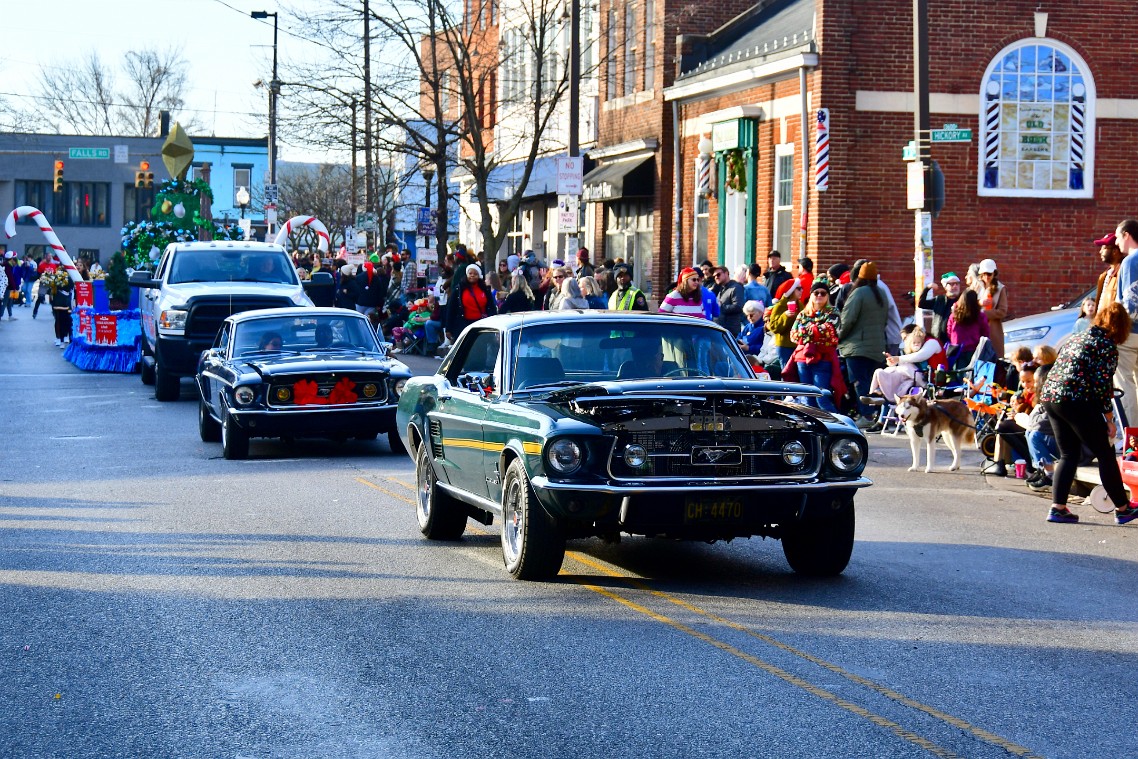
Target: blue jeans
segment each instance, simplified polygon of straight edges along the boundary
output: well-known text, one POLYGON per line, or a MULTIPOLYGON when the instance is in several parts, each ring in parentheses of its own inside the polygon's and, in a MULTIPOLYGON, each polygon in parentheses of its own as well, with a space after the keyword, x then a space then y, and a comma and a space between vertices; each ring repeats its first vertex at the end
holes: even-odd
POLYGON ((794 349, 793 347, 776 347, 780 367, 785 367, 789 361, 793 353, 794 349))
POLYGON ((24 306, 26 307, 32 305, 32 295, 33 281, 25 280, 21 286, 21 290, 23 294, 24 306))
POLYGON ((869 394, 874 370, 881 367, 883 362, 864 357, 852 356, 845 358, 846 366, 855 389, 855 394, 859 399, 857 403, 858 412, 862 417, 869 418, 875 415, 877 409, 860 401, 860 396, 869 394))
POLYGON ((426 342, 431 345, 440 345, 443 341, 442 336, 443 330, 442 323, 434 320, 429 320, 424 323, 426 339, 426 342))
POLYGON ((831 388, 831 382, 833 367, 829 361, 822 361, 812 364, 799 361, 797 364, 800 383, 814 385, 825 392, 820 398, 808 397, 803 401, 807 404, 834 413, 838 412, 830 396, 831 388))
POLYGON ((1025 435, 1033 466, 1038 468, 1046 464, 1053 464, 1059 457, 1058 447, 1055 438, 1040 431, 1028 431, 1025 435))

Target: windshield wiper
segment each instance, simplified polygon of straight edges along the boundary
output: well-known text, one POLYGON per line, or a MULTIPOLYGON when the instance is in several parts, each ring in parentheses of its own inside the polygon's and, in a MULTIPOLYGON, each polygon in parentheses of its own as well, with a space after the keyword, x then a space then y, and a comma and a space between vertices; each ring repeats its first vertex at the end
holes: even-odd
POLYGON ((242 357, 267 355, 297 355, 299 351, 287 349, 280 349, 276 350, 270 349, 259 349, 255 350, 247 351, 241 354, 242 357))
POLYGON ((543 383, 533 384, 515 391, 516 392, 522 392, 543 389, 547 389, 567 387, 589 384, 589 383, 576 380, 563 380, 563 381, 543 383))

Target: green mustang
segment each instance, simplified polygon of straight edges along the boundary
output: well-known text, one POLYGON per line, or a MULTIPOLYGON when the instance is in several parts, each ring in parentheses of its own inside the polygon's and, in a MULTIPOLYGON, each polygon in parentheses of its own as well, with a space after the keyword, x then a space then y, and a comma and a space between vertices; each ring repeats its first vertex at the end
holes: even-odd
POLYGON ((542 579, 558 574, 568 538, 598 537, 616 541, 622 533, 710 542, 757 535, 779 538, 792 569, 812 575, 837 575, 846 568, 853 548, 855 491, 872 483, 861 475, 868 455, 864 435, 848 420, 799 403, 792 398, 821 394, 815 386, 759 381, 730 334, 707 320, 661 314, 562 310, 494 316, 469 325, 435 374, 409 380, 399 401, 396 424, 417 469, 419 529, 429 539, 458 540, 469 517, 490 525, 495 514, 503 518, 502 545, 506 569, 517 579, 542 579))

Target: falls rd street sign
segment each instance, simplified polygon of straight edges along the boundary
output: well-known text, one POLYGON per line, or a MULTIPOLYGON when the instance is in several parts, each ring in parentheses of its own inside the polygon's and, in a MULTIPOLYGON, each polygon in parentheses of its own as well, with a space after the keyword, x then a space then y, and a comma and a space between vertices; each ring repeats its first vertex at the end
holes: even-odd
POLYGON ((69 159, 75 160, 82 159, 95 159, 106 160, 110 158, 110 148, 73 147, 69 149, 69 159))

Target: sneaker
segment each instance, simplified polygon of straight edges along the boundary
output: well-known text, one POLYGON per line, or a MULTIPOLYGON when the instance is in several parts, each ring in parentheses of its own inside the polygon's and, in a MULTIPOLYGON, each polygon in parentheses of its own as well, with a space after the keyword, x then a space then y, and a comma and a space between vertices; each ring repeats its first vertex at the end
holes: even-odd
POLYGON ((1120 525, 1126 524, 1138 518, 1138 502, 1132 501, 1125 507, 1115 509, 1115 522, 1120 525))
POLYGON ((883 424, 880 422, 875 422, 873 425, 865 429, 864 432, 869 433, 881 433, 883 430, 883 424))
POLYGON ((1053 484, 1052 478, 1045 476, 1037 479, 1027 481, 1027 485, 1032 491, 1039 492, 1051 489, 1053 484))
POLYGON ((864 430, 868 430, 870 428, 876 423, 873 419, 865 417, 861 417, 855 423, 858 429, 864 430))
POLYGON ((63 344, 61 340, 57 338, 54 342, 55 347, 62 347, 63 344))
POLYGON ((872 395, 863 395, 859 397, 860 401, 864 404, 872 406, 880 406, 885 404, 886 400, 884 396, 871 394, 872 395))
POLYGON ((1071 512, 1067 509, 1060 509, 1052 507, 1047 518, 1047 522, 1064 523, 1077 523, 1079 520, 1079 516, 1071 512))
POLYGON ((1007 477, 1008 473, 1005 462, 996 462, 994 466, 983 473, 1000 477, 1007 477))

